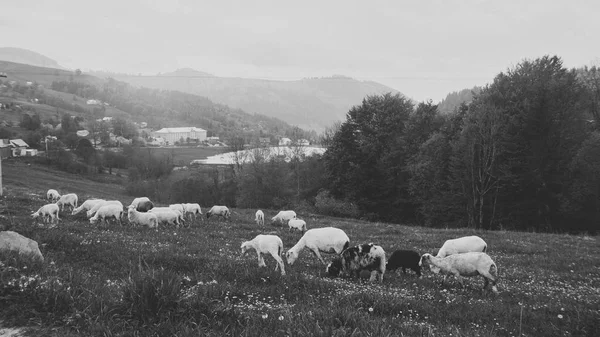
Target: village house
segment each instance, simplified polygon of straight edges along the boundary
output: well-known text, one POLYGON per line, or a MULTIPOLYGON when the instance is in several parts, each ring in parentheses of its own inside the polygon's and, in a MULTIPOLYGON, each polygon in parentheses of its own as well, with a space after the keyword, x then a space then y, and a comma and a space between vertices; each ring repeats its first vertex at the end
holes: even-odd
POLYGON ((172 145, 183 140, 185 143, 188 139, 201 142, 207 139, 207 131, 203 129, 194 127, 176 127, 172 128, 164 128, 151 133, 153 137, 160 137, 164 139, 167 145, 172 145))
POLYGON ((289 138, 284 137, 279 140, 279 146, 288 146, 292 144, 292 142, 290 138, 289 138))
POLYGON ((9 141, 12 148, 12 156, 24 156, 26 155, 26 151, 29 147, 29 145, 21 139, 13 139, 9 141))

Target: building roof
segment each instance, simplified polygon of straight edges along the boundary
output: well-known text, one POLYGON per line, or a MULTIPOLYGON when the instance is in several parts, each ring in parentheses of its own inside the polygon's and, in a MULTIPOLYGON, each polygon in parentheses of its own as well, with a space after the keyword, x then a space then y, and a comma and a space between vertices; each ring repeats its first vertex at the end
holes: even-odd
POLYGON ((21 139, 14 139, 10 140, 10 142, 11 144, 17 147, 29 147, 29 145, 21 139))
POLYGON ((175 133, 194 132, 198 132, 207 131, 205 130, 200 128, 192 127, 176 127, 172 128, 163 128, 155 132, 158 133, 175 133))

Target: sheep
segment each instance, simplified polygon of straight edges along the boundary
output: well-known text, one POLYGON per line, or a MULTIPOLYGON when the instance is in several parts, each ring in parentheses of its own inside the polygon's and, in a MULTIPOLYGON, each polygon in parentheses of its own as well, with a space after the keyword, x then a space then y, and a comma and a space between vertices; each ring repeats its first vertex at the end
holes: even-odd
POLYGON ((445 282, 447 275, 454 275, 462 286, 464 286, 463 280, 458 276, 475 276, 479 275, 483 276, 485 283, 483 289, 487 287, 490 280, 492 283, 492 290, 495 294, 499 293, 496 287, 498 276, 498 268, 490 256, 482 252, 466 252, 468 253, 455 254, 445 257, 435 257, 430 254, 425 254, 420 258, 419 266, 428 265, 430 270, 437 274, 441 272, 444 276, 442 284, 445 282))
POLYGON ((298 219, 290 219, 288 222, 289 231, 293 230, 291 229, 296 229, 304 233, 307 230, 306 223, 304 220, 298 219))
POLYGON ((57 190, 53 189, 50 189, 47 191, 46 198, 49 200, 53 202, 56 202, 60 197, 61 196, 57 190))
POLYGON ((459 238, 445 241, 445 242, 438 252, 436 257, 444 257, 455 254, 470 252, 486 252, 487 248, 486 242, 481 238, 477 236, 467 236, 459 238))
POLYGON ((259 226, 263 225, 264 227, 264 214, 262 210, 257 210, 255 216, 255 221, 259 226))
POLYGON ((385 252, 381 246, 375 245, 372 243, 360 245, 345 249, 341 254, 341 256, 333 260, 326 268, 326 273, 331 276, 337 276, 342 272, 348 275, 353 275, 358 278, 362 270, 366 270, 371 272, 370 281, 374 281, 378 278, 381 283, 386 270, 386 257, 385 252))
POLYGON ((286 210, 288 211, 281 211, 270 220, 273 222, 277 222, 284 223, 290 220, 290 219, 294 219, 296 218, 296 214, 295 212, 291 210, 286 210))
POLYGON ((194 220, 196 219, 197 215, 202 215, 201 208, 199 204, 197 203, 186 203, 182 204, 184 208, 184 213, 187 217, 188 215, 191 221, 193 215, 194 220))
POLYGON ((108 204, 100 207, 97 211, 94 216, 89 219, 91 224, 95 224, 99 220, 102 222, 107 222, 107 218, 114 217, 117 222, 121 225, 121 218, 123 214, 123 209, 122 205, 114 204, 108 204))
POLYGON ((135 198, 129 206, 134 206, 138 212, 146 212, 152 209, 154 206, 153 204, 148 197, 138 197, 140 198, 135 198))
POLYGON ((388 260, 386 266, 386 270, 393 271, 399 268, 402 268, 402 272, 406 275, 406 270, 407 268, 415 271, 418 277, 421 277, 421 269, 419 264, 421 256, 418 252, 410 250, 395 250, 392 254, 388 260))
POLYGON ((97 204, 106 201, 103 199, 88 199, 78 207, 73 210, 71 215, 75 215, 79 213, 84 210, 86 211, 86 212, 90 210, 97 204))
POLYGON ((135 225, 139 225, 146 226, 150 228, 156 228, 158 231, 158 219, 157 215, 151 212, 138 212, 135 208, 135 206, 128 206, 128 219, 131 224, 135 225))
POLYGON ((35 212, 31 214, 31 218, 35 219, 41 216, 44 223, 47 222, 48 217, 50 220, 50 222, 54 222, 55 219, 57 223, 60 220, 59 215, 59 208, 57 204, 53 203, 51 204, 47 204, 43 206, 35 212))
POLYGON ((101 207, 109 204, 113 204, 118 205, 122 208, 123 208, 123 206, 121 202, 117 200, 108 200, 110 201, 106 201, 100 202, 98 203, 89 210, 86 214, 88 218, 89 218, 95 215, 95 214, 101 207))
POLYGON ((257 253, 258 257, 258 261, 259 267, 267 267, 261 254, 265 254, 269 253, 276 260, 277 264, 275 270, 281 269, 281 275, 284 276, 285 274, 285 270, 283 261, 281 257, 283 250, 283 245, 282 241, 278 236, 274 235, 257 235, 254 239, 250 241, 246 241, 241 244, 242 255, 244 255, 251 249, 255 249, 257 253))
POLYGON ((183 215, 185 214, 185 209, 183 205, 181 204, 173 204, 169 205, 169 207, 170 209, 178 211, 183 215))
POLYGON ((69 204, 72 208, 73 211, 78 205, 78 198, 76 194, 72 193, 69 194, 67 194, 60 196, 60 197, 56 204, 61 207, 61 211, 64 211, 64 206, 69 204))
POLYGON ((176 226, 178 228, 183 217, 182 213, 176 210, 171 209, 167 207, 156 207, 148 212, 156 215, 159 223, 163 223, 176 226))
POLYGON ((209 219, 211 215, 212 216, 220 216, 226 220, 230 218, 231 214, 229 209, 225 206, 221 206, 215 205, 207 212, 206 213, 206 218, 209 219))
POLYGON ((319 252, 332 253, 340 254, 345 249, 349 247, 349 238, 343 230, 332 227, 309 229, 296 244, 286 252, 286 259, 288 264, 292 265, 298 257, 300 252, 306 247, 310 249, 319 260, 326 266, 326 263, 321 256, 319 252))

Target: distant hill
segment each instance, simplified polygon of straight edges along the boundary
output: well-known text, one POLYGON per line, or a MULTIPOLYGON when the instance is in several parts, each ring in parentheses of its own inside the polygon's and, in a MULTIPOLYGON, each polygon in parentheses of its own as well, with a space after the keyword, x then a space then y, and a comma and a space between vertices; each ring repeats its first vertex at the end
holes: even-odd
POLYGON ((281 81, 243 78, 232 78, 218 77, 191 69, 181 69, 172 73, 155 76, 137 76, 122 74, 114 74, 113 78, 138 86, 159 89, 176 90, 206 97, 216 102, 251 113, 257 113, 281 119, 289 123, 305 129, 322 130, 336 121, 345 119, 346 114, 352 106, 361 104, 362 100, 368 95, 399 92, 394 89, 378 83, 369 81, 361 81, 340 75, 324 78, 313 78, 291 81, 281 81))
POLYGON ((24 64, 41 67, 61 69, 66 69, 58 64, 58 62, 50 58, 36 52, 29 50, 20 48, 8 47, 0 47, 0 60, 24 64))
POLYGON ((481 91, 481 87, 476 86, 470 89, 465 89, 458 91, 453 92, 448 94, 438 105, 438 111, 443 114, 451 113, 452 112, 463 103, 469 103, 473 100, 473 96, 481 91))

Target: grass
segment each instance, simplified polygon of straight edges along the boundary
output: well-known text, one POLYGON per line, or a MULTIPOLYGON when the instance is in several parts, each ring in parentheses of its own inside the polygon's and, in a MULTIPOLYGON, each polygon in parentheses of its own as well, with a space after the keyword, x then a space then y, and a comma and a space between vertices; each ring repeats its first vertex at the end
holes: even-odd
POLYGON ((192 160, 199 159, 205 159, 210 156, 222 153, 227 151, 227 149, 220 147, 163 147, 161 148, 150 148, 153 153, 159 155, 159 156, 164 155, 170 156, 173 155, 174 163, 179 166, 188 166, 192 160))
MULTIPOLYGON (((21 181, 14 176, 29 169, 11 163, 4 167, 6 195, 1 199, 0 226, 6 230, 13 230, 38 241, 45 258, 44 264, 36 264, 13 254, 2 254, 0 266, 0 319, 4 325, 30 327, 28 335, 69 336, 224 336, 531 336, 595 336, 600 329, 600 246, 596 237, 515 232, 476 232, 468 229, 444 230, 300 214, 310 228, 332 226, 344 229, 354 243, 377 242, 390 254, 396 249, 414 249, 422 253, 436 251, 446 239, 473 234, 481 235, 489 244, 489 253, 500 269, 499 295, 481 291, 484 282, 479 278, 466 279, 464 289, 451 277, 443 286, 440 277, 428 271, 419 279, 411 272, 385 275, 383 283, 372 284, 363 280, 333 279, 324 276, 324 267, 306 250, 293 266, 286 265, 286 277, 274 271, 276 261, 266 256, 267 268, 258 268, 255 254, 240 256, 240 243, 262 233, 274 233, 280 236, 287 250, 300 238, 300 234, 275 225, 258 226, 253 223, 254 210, 234 209, 231 221, 197 221, 189 228, 162 228, 158 231, 128 226, 92 225, 82 217, 61 214, 61 222, 56 227, 35 222, 27 216, 46 202, 41 198, 50 185, 65 186, 72 178, 71 191, 85 186, 87 196, 106 197, 110 192, 125 204, 131 200, 117 184, 104 184, 49 170, 41 170, 29 181, 21 181)), ((265 210, 267 217, 276 211, 265 210)))

